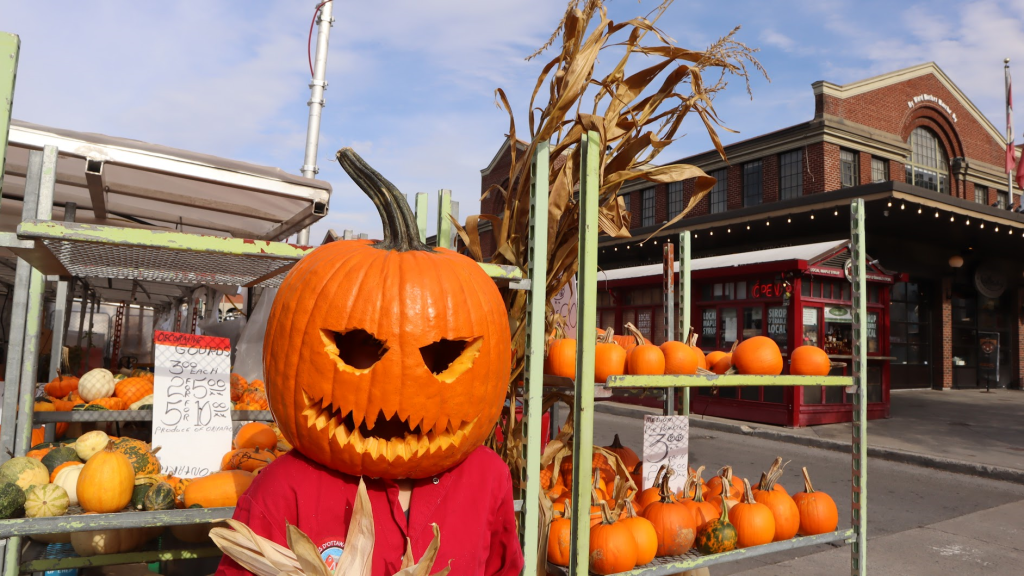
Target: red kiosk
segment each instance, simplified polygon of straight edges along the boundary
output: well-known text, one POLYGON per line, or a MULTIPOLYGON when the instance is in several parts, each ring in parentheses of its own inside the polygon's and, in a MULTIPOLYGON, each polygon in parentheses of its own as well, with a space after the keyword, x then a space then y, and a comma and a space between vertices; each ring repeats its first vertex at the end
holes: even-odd
MULTIPOLYGON (((849 241, 834 241, 692 260, 691 324, 700 336, 699 344, 705 353, 715 350, 729 351, 734 343, 753 336, 763 335, 776 340, 785 358, 793 348, 806 343, 824 348, 835 363, 848 363, 852 357, 852 285, 847 278, 850 260, 849 241)), ((712 390, 703 387, 691 393, 691 413, 794 427, 850 421, 852 402, 842 388, 796 388, 746 387, 712 390)), ((664 340, 664 314, 661 301, 661 265, 650 265, 606 271, 599 275, 599 325, 620 327, 630 321, 656 344, 664 340)), ((898 276, 869 261, 866 328, 868 335, 868 418, 884 418, 889 416, 889 312, 890 290, 898 276)), ((847 366, 834 368, 833 375, 845 375, 851 369, 847 366)))

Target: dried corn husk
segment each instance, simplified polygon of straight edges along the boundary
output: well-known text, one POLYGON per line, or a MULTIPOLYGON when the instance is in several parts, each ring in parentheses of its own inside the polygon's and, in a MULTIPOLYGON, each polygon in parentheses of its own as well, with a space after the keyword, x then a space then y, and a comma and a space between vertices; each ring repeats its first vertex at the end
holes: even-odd
MULTIPOLYGON (((546 334, 558 323, 549 302, 578 271, 578 254, 580 141, 588 130, 599 134, 599 225, 601 233, 616 237, 628 237, 630 217, 617 193, 626 181, 641 179, 657 183, 694 179, 694 190, 682 212, 664 225, 673 225, 692 210, 712 188, 716 181, 696 166, 676 164, 657 167, 652 163, 661 151, 679 137, 682 122, 689 113, 697 114, 719 153, 726 158, 715 127, 722 127, 712 104, 713 96, 725 88, 727 73, 747 80, 747 65, 764 72, 750 49, 734 39, 735 29, 701 52, 679 47, 655 25, 672 0, 666 0, 647 16, 616 23, 608 19, 603 0, 571 0, 563 17, 548 42, 529 58, 536 57, 560 41, 557 54, 542 67, 527 109, 529 140, 519 140, 513 108, 502 89, 496 91, 497 104, 509 114, 510 168, 506 185, 492 185, 482 196, 501 195, 501 213, 470 216, 463 225, 452 220, 471 257, 482 260, 479 221, 490 221, 497 248, 491 262, 520 267, 525 274, 529 258, 528 227, 532 181, 531 162, 540 143, 549 142, 549 173, 541 175, 549 183, 548 224, 548 247, 536 247, 537 255, 548 259, 548 275, 544 280, 548 304, 546 334), (604 77, 594 77, 598 57, 614 66, 604 77), (704 74, 717 71, 721 74, 715 82, 705 82, 704 74), (634 73, 636 60, 642 61, 642 68, 634 73)), ((489 441, 509 465, 516 483, 522 476, 521 425, 512 412, 518 401, 515 386, 510 385, 506 413, 500 424, 506 440, 500 447, 489 441)), ((526 291, 509 291, 505 293, 515 358, 509 384, 519 381, 523 370, 526 335, 526 291)))
MULTIPOLYGON (((235 520, 226 520, 231 528, 214 528, 210 533, 210 537, 219 548, 243 567, 258 576, 370 576, 372 565, 374 534, 372 511, 364 481, 360 479, 344 552, 334 570, 330 570, 323 561, 315 545, 299 528, 289 525, 287 529, 288 548, 257 535, 243 523, 235 520)), ((395 576, 429 576, 440 544, 439 528, 434 524, 434 538, 418 564, 414 562, 410 543, 408 542, 401 569, 395 576)), ((445 576, 451 568, 447 567, 435 575, 445 576)))

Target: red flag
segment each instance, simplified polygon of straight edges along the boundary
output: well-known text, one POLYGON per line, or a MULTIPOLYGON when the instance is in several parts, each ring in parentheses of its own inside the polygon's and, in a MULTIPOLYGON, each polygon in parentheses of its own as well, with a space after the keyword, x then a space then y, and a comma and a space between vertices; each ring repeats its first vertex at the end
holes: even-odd
POLYGON ((1024 189, 1024 154, 1022 154, 1021 161, 1017 163, 1016 182, 1018 187, 1024 189))

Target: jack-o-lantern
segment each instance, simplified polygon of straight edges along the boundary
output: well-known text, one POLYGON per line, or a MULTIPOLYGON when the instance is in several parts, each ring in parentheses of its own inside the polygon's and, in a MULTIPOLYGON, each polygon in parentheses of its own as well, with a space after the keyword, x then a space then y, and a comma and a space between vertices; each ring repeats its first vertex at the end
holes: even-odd
POLYGON ((319 247, 299 261, 282 283, 271 311, 264 340, 265 381, 270 407, 284 437, 304 455, 324 465, 349 474, 388 478, 420 478, 434 475, 461 462, 490 435, 502 408, 510 369, 510 334, 505 305, 495 284, 474 261, 451 250, 430 247, 420 242, 415 218, 401 193, 349 148, 338 152, 339 163, 375 204, 383 222, 384 240, 338 241, 319 247))

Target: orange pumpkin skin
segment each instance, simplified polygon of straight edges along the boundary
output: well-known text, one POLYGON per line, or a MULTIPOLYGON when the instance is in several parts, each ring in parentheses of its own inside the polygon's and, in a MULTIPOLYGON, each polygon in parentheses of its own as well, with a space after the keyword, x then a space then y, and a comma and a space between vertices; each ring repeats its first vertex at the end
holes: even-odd
POLYGON ((567 338, 553 341, 549 349, 548 358, 549 373, 555 375, 575 380, 576 374, 576 340, 567 338))
POLYGON ((108 397, 94 400, 88 403, 90 405, 98 405, 108 409, 116 411, 125 409, 125 401, 118 397, 108 397))
POLYGON ((691 346, 690 348, 694 353, 698 361, 698 367, 702 369, 709 369, 709 364, 706 356, 700 348, 696 346, 691 346))
POLYGON ((606 447, 605 448, 618 456, 628 470, 633 470, 636 465, 641 462, 637 454, 630 448, 621 444, 618 434, 615 434, 612 444, 606 447))
POLYGON ((264 450, 273 450, 277 445, 277 436, 273 429, 269 426, 261 422, 251 422, 241 427, 234 440, 234 447, 242 449, 260 448, 264 450))
POLYGON ((726 373, 732 366, 732 354, 725 354, 716 361, 711 368, 714 373, 722 375, 726 373))
POLYGON ((721 512, 718 506, 711 502, 705 500, 703 494, 703 483, 700 477, 703 467, 700 467, 693 475, 684 488, 684 492, 688 492, 690 487, 693 486, 694 494, 692 499, 686 498, 680 499, 677 494, 677 500, 690 511, 694 518, 698 535, 706 525, 720 516, 721 512))
POLYGON ((723 493, 723 479, 730 483, 729 493, 735 497, 743 494, 743 479, 733 475, 732 466, 724 466, 720 471, 718 475, 711 478, 706 484, 706 490, 705 499, 710 500, 715 500, 723 493))
POLYGON ((806 467, 802 469, 805 481, 805 490, 794 495, 793 499, 799 512, 800 522, 798 532, 802 535, 807 536, 831 532, 836 530, 838 523, 838 512, 835 502, 827 493, 814 491, 806 467))
POLYGON ((123 454, 116 452, 112 441, 105 449, 93 455, 82 469, 77 486, 77 495, 81 508, 88 512, 108 513, 123 510, 130 501, 134 487, 135 471, 130 460, 123 454))
POLYGON ((153 394, 154 390, 153 382, 147 378, 140 377, 124 378, 116 384, 114 395, 123 401, 123 405, 126 407, 147 396, 153 394))
POLYGON ((697 355, 691 347, 681 342, 673 341, 663 343, 660 347, 665 357, 665 374, 695 374, 699 364, 699 360, 697 355))
POLYGON ((73 392, 77 391, 79 379, 73 376, 59 376, 44 386, 44 392, 49 396, 55 398, 63 398, 73 392))
POLYGON ((650 563, 656 557, 658 542, 657 533, 649 520, 637 515, 631 503, 627 500, 625 512, 626 516, 618 522, 627 527, 632 533, 637 546, 637 556, 636 565, 639 566, 650 563))
POLYGON ((347 148, 338 153, 339 162, 374 201, 384 220, 384 241, 337 241, 319 247, 300 260, 284 280, 275 299, 264 339, 265 380, 271 412, 288 442, 308 458, 346 474, 396 479, 429 477, 457 465, 487 439, 500 415, 510 375, 510 333, 505 304, 496 285, 476 262, 456 252, 419 243, 415 217, 400 193, 347 148))
POLYGON ((547 557, 548 561, 557 566, 568 566, 570 561, 570 529, 571 523, 568 517, 554 519, 549 528, 549 533, 547 547, 547 557))
POLYGON ((629 373, 635 375, 660 375, 665 373, 665 366, 666 362, 664 354, 657 346, 645 344, 636 346, 629 354, 627 360, 627 368, 629 373))
POLYGON ((661 478, 660 500, 649 504, 643 509, 642 516, 651 522, 657 534, 658 540, 657 556, 675 556, 685 554, 693 545, 696 535, 696 524, 690 511, 682 504, 675 501, 671 492, 668 487, 668 475, 661 478))
POLYGON ((761 490, 753 494, 755 501, 764 505, 770 510, 774 518, 775 530, 773 541, 788 540, 797 534, 800 524, 800 514, 794 499, 784 492, 773 490, 769 491, 761 490))
POLYGON ((723 357, 728 355, 728 353, 719 350, 715 350, 707 354, 705 358, 706 362, 706 369, 712 369, 716 362, 723 357))
POLYGON ((625 374, 625 369, 627 357, 627 352, 612 339, 613 333, 610 328, 602 333, 602 339, 597 342, 595 346, 595 381, 601 383, 605 383, 610 376, 621 375, 625 374))
POLYGON ((756 336, 744 340, 737 346, 732 356, 732 363, 740 374, 753 375, 780 375, 784 365, 780 349, 775 341, 765 336, 756 336))
POLYGON ((227 452, 222 459, 221 470, 242 470, 250 472, 255 472, 273 462, 276 458, 272 452, 258 448, 251 449, 247 448, 242 448, 227 452))
POLYGON ((729 522, 735 527, 738 537, 737 545, 740 549, 772 542, 775 535, 775 524, 773 514, 768 507, 754 500, 749 483, 744 479, 745 489, 744 497, 741 502, 729 507, 728 512, 729 522))
POLYGON ((231 470, 219 472, 200 478, 192 480, 184 489, 183 494, 185 507, 189 508, 197 504, 204 508, 231 506, 236 506, 239 497, 245 492, 257 475, 241 470, 231 470))
POLYGON ((831 370, 831 362, 826 352, 822 349, 814 346, 805 345, 795 348, 790 356, 790 375, 827 376, 831 370))
POLYGON ((607 523, 601 522, 591 527, 590 540, 590 570, 595 573, 603 575, 614 574, 631 570, 637 566, 637 547, 632 531, 621 522, 607 523))
POLYGON ((240 399, 242 394, 248 387, 248 383, 245 378, 233 372, 230 376, 230 388, 231 400, 236 402, 240 399))

